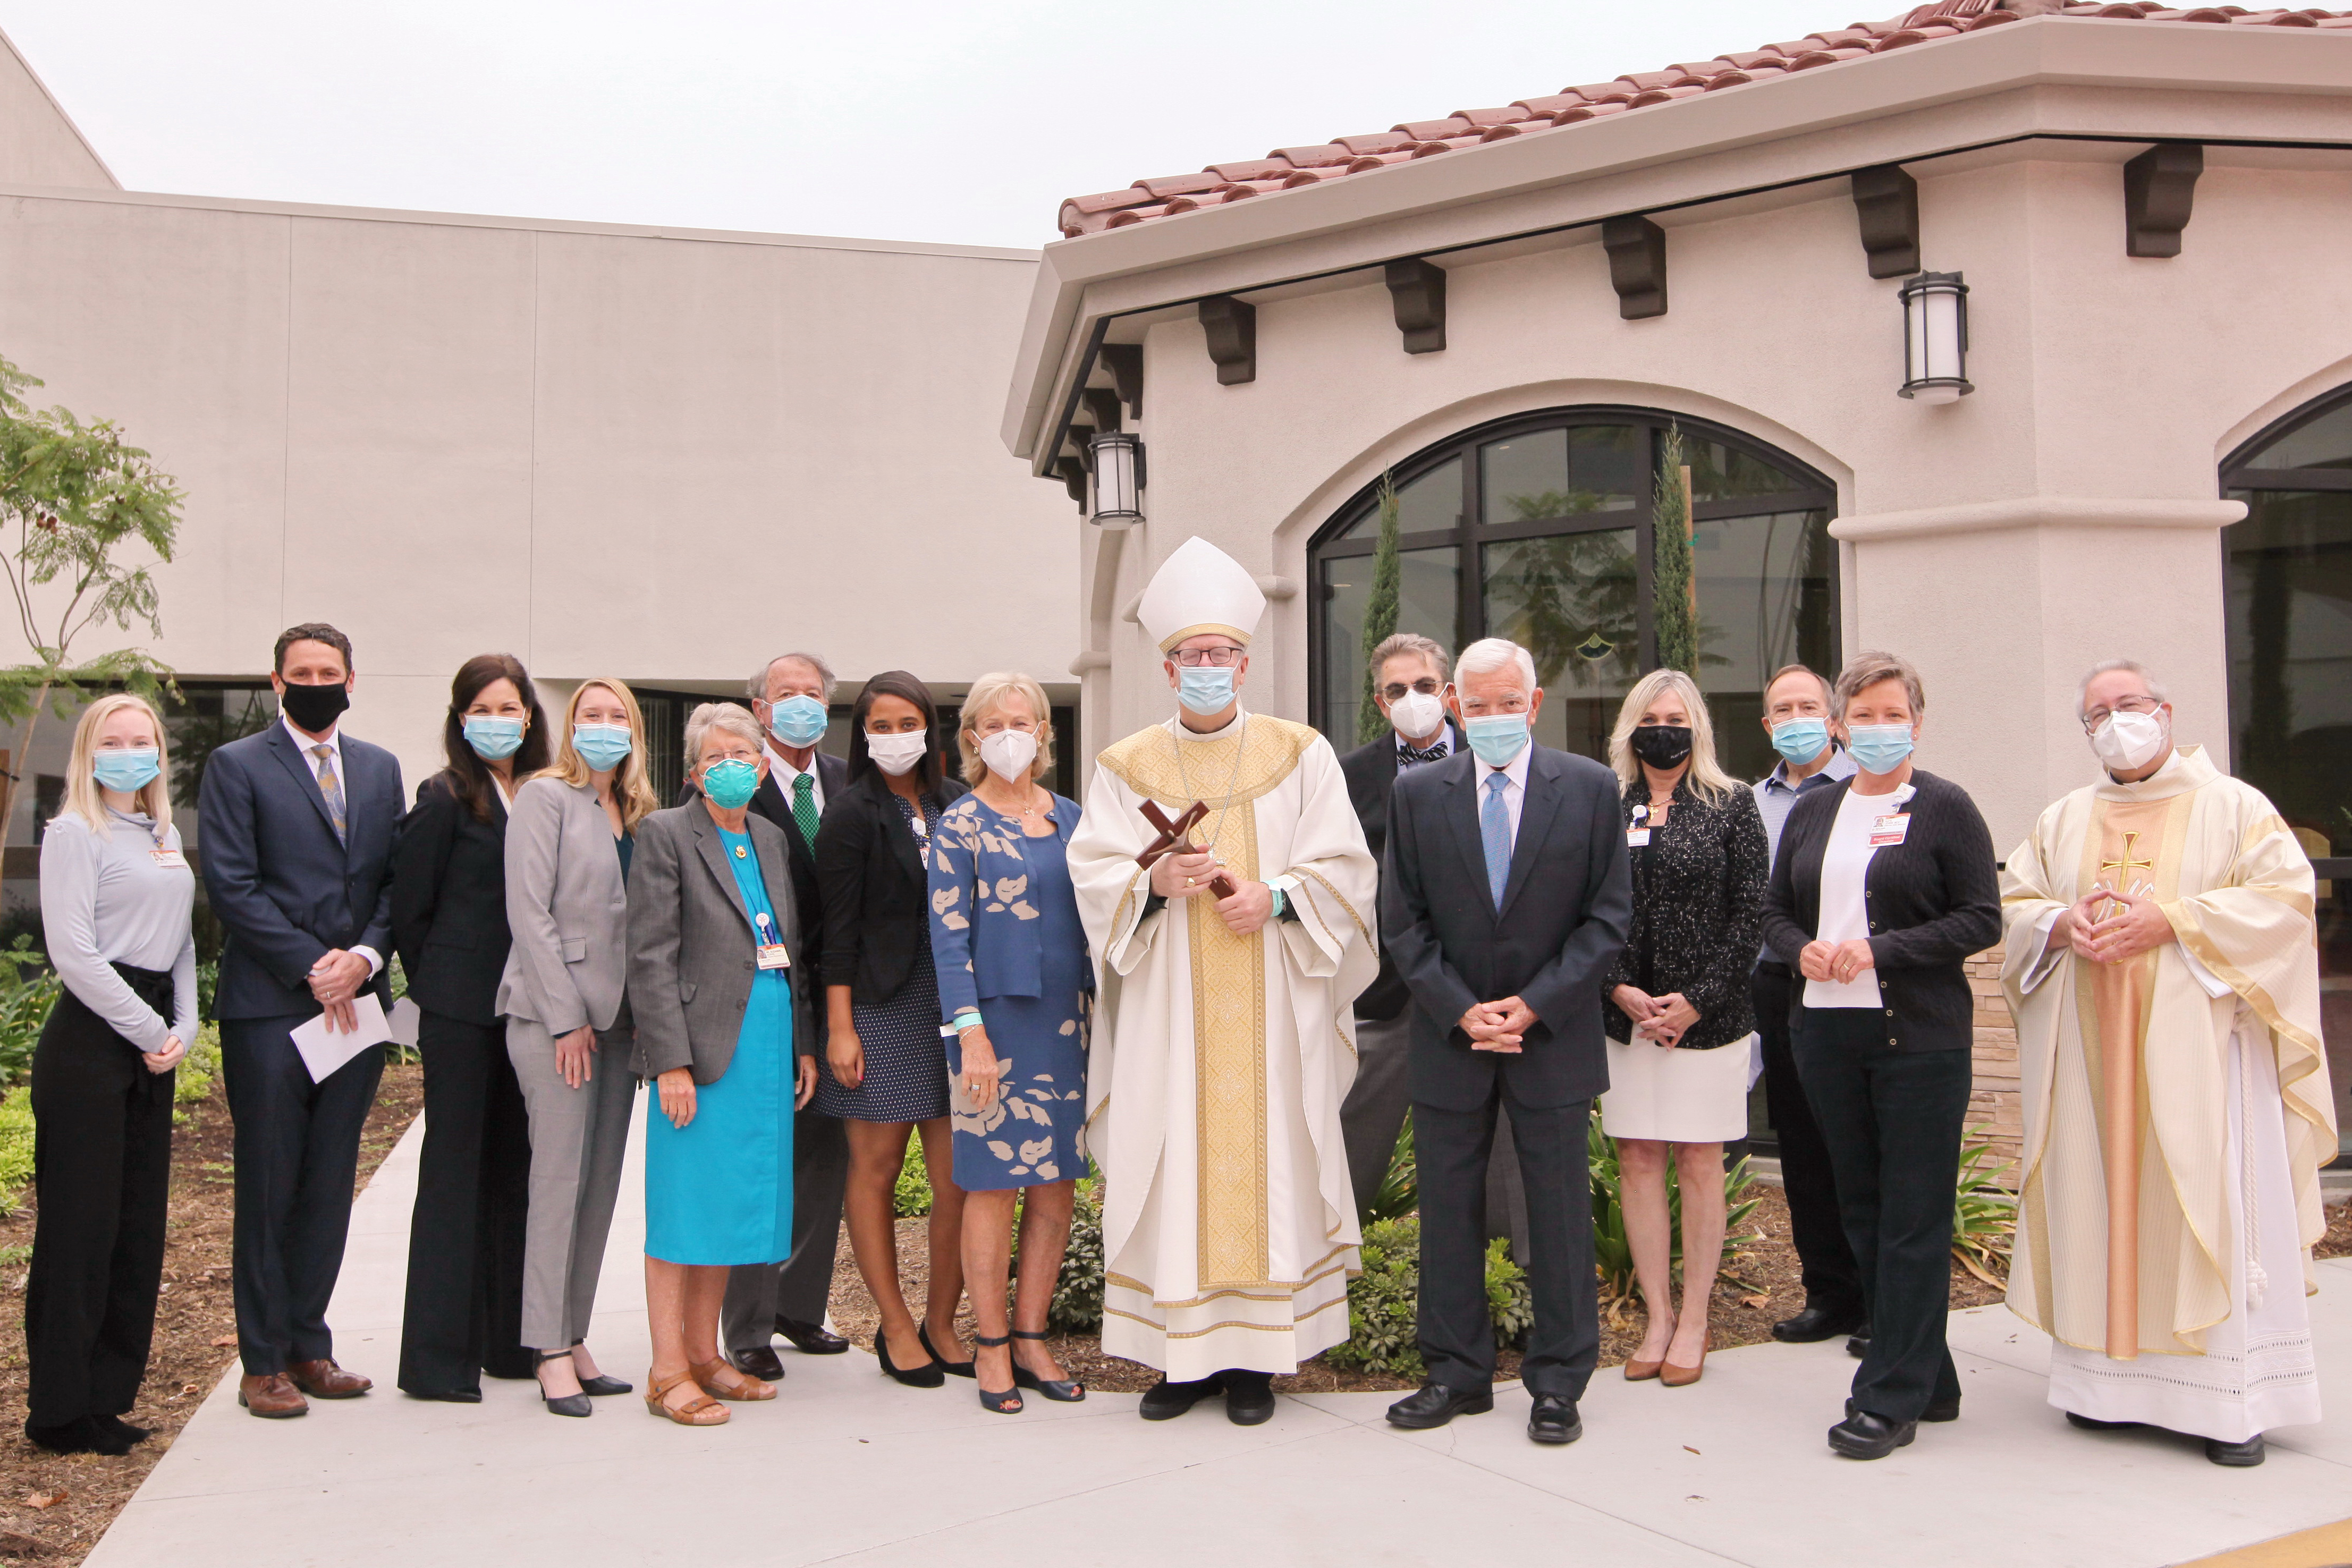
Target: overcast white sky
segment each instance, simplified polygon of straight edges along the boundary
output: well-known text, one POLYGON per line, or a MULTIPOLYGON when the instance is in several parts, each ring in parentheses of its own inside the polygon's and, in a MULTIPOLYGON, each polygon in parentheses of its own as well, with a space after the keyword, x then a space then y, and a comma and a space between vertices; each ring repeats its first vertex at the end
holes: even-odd
POLYGON ((1113 0, 470 0, 362 4, 335 0, 0 0, 0 24, 129 189, 377 206, 1021 246, 1049 241, 1059 198, 1304 144, 1752 47, 1907 8, 1837 0, 1183 0, 1144 6, 1113 0))

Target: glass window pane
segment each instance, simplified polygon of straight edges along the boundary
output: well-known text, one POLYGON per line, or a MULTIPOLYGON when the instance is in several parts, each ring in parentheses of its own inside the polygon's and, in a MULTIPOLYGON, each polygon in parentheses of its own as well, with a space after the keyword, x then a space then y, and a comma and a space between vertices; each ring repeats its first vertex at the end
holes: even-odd
POLYGON ((2346 403, 2275 442, 2251 458, 2247 465, 2266 468, 2289 467, 2352 469, 2352 402, 2346 403))
MULTIPOLYGON (((1363 626, 1377 557, 1360 556, 1326 561, 1322 568, 1324 593, 1324 723, 1326 737, 1341 751, 1373 737, 1384 726, 1359 734, 1360 715, 1366 686, 1363 626)), ((1400 552, 1399 609, 1396 631, 1431 636, 1452 651, 1457 647, 1458 551, 1453 547, 1400 552)))
POLYGON ((1634 534, 1629 528, 1490 545, 1483 552, 1485 614, 1491 634, 1517 642, 1533 654, 1546 698, 1534 729, 1538 742, 1605 760, 1607 738, 1623 694, 1640 673, 1634 534))
MULTIPOLYGON (((1399 488, 1398 495, 1401 533, 1408 536, 1415 533, 1454 530, 1460 523, 1464 461, 1458 457, 1450 460, 1399 488)), ((1379 536, 1379 511, 1376 506, 1340 537, 1349 539, 1377 539, 1379 536)))
POLYGON ((1752 496, 1782 494, 1805 487, 1805 482, 1765 460, 1722 443, 1685 437, 1685 458, 1691 471, 1692 494, 1695 504, 1752 496))
POLYGON ((1646 492, 1647 431, 1640 427, 1608 425, 1537 432, 1490 444, 1481 448, 1482 519, 1490 524, 1528 521, 1632 508, 1646 492))
POLYGON ((1760 724, 1763 689, 1773 669, 1801 662, 1833 676, 1837 662, 1832 635, 1834 599, 1833 549, 1825 510, 1810 510, 1697 522, 1692 538, 1701 650, 1699 681, 1707 696, 1720 764, 1735 777, 1751 780, 1769 772, 1777 760, 1760 724))

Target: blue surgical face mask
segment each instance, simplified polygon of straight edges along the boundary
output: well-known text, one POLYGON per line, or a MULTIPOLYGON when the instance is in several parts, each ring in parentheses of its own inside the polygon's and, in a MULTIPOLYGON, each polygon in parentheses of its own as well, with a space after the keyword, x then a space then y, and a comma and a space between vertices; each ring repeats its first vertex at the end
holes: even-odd
POLYGON ((1874 775, 1886 775, 1900 767, 1912 754, 1915 743, 1913 726, 1906 724, 1849 727, 1847 748, 1859 768, 1874 775))
POLYGON ((1811 762, 1822 754, 1830 739, 1825 719, 1811 716, 1797 716, 1783 721, 1771 728, 1771 744, 1775 751, 1789 762, 1801 766, 1811 762))
POLYGON ((747 806, 756 792, 759 782, 758 768, 753 764, 738 758, 725 758, 709 766, 703 772, 701 789, 712 804, 723 810, 732 810, 747 806))
POLYGON ((592 769, 600 772, 614 768, 633 749, 631 732, 626 725, 575 725, 573 735, 574 749, 592 769))
POLYGON ((1179 666, 1179 696, 1181 706, 1194 714, 1205 716, 1222 712, 1234 703, 1236 666, 1179 666))
POLYGON ((503 760, 515 755, 521 746, 525 730, 525 721, 520 718, 489 715, 467 715, 462 720, 462 732, 467 743, 478 757, 487 761, 503 760))
POLYGON ((796 694, 772 703, 770 724, 771 734, 783 745, 797 748, 810 746, 822 737, 828 726, 829 715, 825 706, 810 695, 796 694))
POLYGON ((1462 727, 1477 759, 1492 768, 1506 768, 1529 742, 1528 716, 1523 712, 1465 718, 1462 727))
POLYGON ((152 748, 96 751, 93 757, 93 773, 98 783, 103 788, 126 793, 134 793, 154 780, 160 774, 159 751, 152 748))

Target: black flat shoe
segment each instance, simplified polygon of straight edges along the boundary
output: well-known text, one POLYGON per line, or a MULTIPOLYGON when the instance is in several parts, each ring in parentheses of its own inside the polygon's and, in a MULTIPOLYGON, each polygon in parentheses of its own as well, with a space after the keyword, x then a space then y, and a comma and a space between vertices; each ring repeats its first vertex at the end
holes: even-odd
POLYGON ((1139 1406, 1139 1414, 1146 1420, 1168 1420, 1185 1414, 1201 1399, 1222 1391, 1224 1386, 1221 1376, 1213 1375, 1208 1378, 1188 1381, 1172 1381, 1164 1377, 1143 1396, 1139 1406))
POLYGON ((2233 1468, 2248 1468, 2262 1465, 2264 1461, 2266 1451, 2263 1435, 2259 1434, 2242 1443, 2227 1443, 2211 1439, 2206 1440, 2204 1446, 2205 1457, 2213 1464, 2233 1468))
MULTIPOLYGON (((977 1389, 980 1403, 984 1409, 1000 1414, 1019 1414, 1024 1406, 1024 1402, 1017 1388, 993 1392, 982 1384, 977 1389)), ((980 1347, 994 1348, 1010 1344, 1009 1336, 991 1336, 975 1335, 974 1343, 980 1347)), ((975 1370, 964 1375, 973 1376, 976 1385, 978 1381, 975 1370)), ((1015 1366, 1016 1384, 1020 1369, 1015 1366)), ((930 1346, 926 1339, 926 1349, 930 1346)))
POLYGON ((133 1425, 113 1415, 103 1415, 90 1417, 93 1426, 102 1433, 108 1433, 133 1445, 152 1436, 152 1429, 133 1425))
POLYGON ((407 1389, 403 1391, 410 1397, 426 1401, 465 1404, 479 1404, 482 1399, 481 1390, 477 1389, 421 1390, 407 1389))
POLYGON ((2065 1413, 2067 1421, 2077 1428, 2093 1431, 2116 1431, 2131 1429, 2140 1427, 2141 1423, 2130 1421, 2112 1421, 2094 1418, 2069 1411, 2065 1413))
MULTIPOLYGON (((1013 1375, 1016 1388, 1034 1391, 1052 1402, 1081 1402, 1087 1396, 1083 1384, 1076 1380, 1046 1380, 1023 1367, 1015 1357, 1013 1364, 1013 1375)), ((1047 1333, 1013 1330, 1012 1335, 1013 1339, 1043 1342, 1051 1337, 1047 1333)))
POLYGON ((1456 1391, 1431 1382, 1418 1391, 1391 1405, 1385 1413, 1388 1423, 1407 1429, 1429 1429, 1444 1426, 1459 1415, 1488 1413, 1494 1407, 1491 1391, 1474 1393, 1456 1391))
POLYGON ((1864 1320, 1858 1312, 1833 1312, 1809 1304, 1805 1309, 1790 1318, 1775 1322, 1771 1330, 1771 1338, 1781 1343, 1819 1343, 1844 1334, 1852 1334, 1864 1328, 1864 1320))
POLYGON ((89 1417, 80 1417, 72 1421, 47 1426, 36 1426, 28 1419, 24 1427, 25 1436, 37 1447, 56 1454, 102 1453, 124 1454, 130 1450, 127 1442, 110 1449, 100 1447, 100 1437, 89 1417))
POLYGON ((850 1341, 818 1323, 809 1323, 780 1315, 775 1320, 775 1333, 782 1337, 803 1354, 827 1355, 845 1354, 850 1347, 850 1341))
POLYGON ((950 1361, 939 1351, 929 1334, 927 1324, 919 1325, 919 1342, 946 1375, 976 1379, 975 1364, 973 1360, 950 1361))
MULTIPOLYGON (((1957 1396, 1948 1399, 1931 1403, 1924 1409, 1918 1419, 1924 1423, 1947 1423, 1958 1420, 1960 1411, 1960 1399, 1957 1396)), ((1845 1402, 1845 1414, 1849 1418, 1858 1413, 1858 1406, 1851 1396, 1845 1402)))
POLYGON ((1255 1426, 1269 1420, 1276 1412, 1276 1399, 1270 1388, 1271 1373, 1229 1370, 1220 1375, 1226 1395, 1226 1412, 1230 1421, 1236 1426, 1255 1426))
POLYGON ((1874 1460, 1885 1458, 1895 1449, 1915 1440, 1916 1422, 1895 1422, 1868 1411, 1857 1411, 1827 1432, 1830 1448, 1842 1456, 1860 1460, 1874 1460))
POLYGON ((1865 1321, 1858 1330, 1849 1335, 1844 1347, 1848 1354, 1857 1359, 1862 1359, 1867 1356, 1872 1336, 1872 1325, 1865 1321))
POLYGON ((1576 1402, 1557 1395, 1538 1395, 1535 1398, 1528 1427, 1528 1436, 1534 1442, 1549 1445, 1563 1445, 1574 1442, 1582 1436, 1583 1429, 1576 1402))
POLYGON ((901 1369, 892 1363, 886 1335, 877 1330, 875 1338, 875 1349, 881 1372, 904 1385, 923 1388, 936 1388, 944 1385, 945 1370, 936 1358, 919 1367, 901 1369))
MULTIPOLYGON (((570 1417, 585 1417, 594 1414, 589 1396, 584 1392, 563 1396, 550 1396, 541 1384, 541 1388, 542 1401, 549 1414, 570 1417)), ((537 1358, 541 1364, 559 1360, 570 1361, 572 1353, 570 1348, 543 1353, 537 1358)))

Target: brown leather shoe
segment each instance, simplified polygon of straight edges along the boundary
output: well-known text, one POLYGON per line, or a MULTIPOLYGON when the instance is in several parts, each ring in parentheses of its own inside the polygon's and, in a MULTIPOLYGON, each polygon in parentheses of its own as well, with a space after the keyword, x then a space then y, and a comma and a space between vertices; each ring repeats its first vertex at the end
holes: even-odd
POLYGON ((285 1375, 244 1375, 239 1381, 238 1403, 257 1416, 266 1418, 289 1418, 306 1415, 309 1407, 304 1396, 285 1375))
POLYGON ((373 1386, 371 1379, 341 1368, 331 1357, 289 1363, 287 1375, 297 1388, 315 1398, 338 1399, 355 1397, 366 1394, 373 1386))

